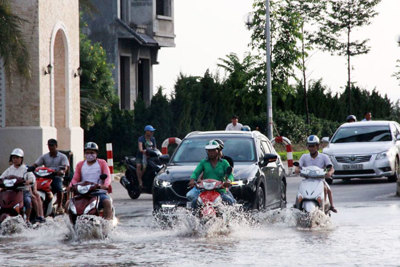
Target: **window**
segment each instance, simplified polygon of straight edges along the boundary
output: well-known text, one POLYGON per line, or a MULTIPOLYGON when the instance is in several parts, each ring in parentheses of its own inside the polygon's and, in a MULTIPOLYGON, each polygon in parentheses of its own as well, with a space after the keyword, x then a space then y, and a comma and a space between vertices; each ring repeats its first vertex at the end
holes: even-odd
POLYGON ((333 137, 331 143, 338 143, 361 142, 374 142, 391 141, 392 139, 390 128, 388 125, 378 125, 374 126, 352 127, 341 127, 333 137))
POLYGON ((171 0, 156 0, 156 14, 158 15, 171 17, 172 14, 171 9, 171 0))

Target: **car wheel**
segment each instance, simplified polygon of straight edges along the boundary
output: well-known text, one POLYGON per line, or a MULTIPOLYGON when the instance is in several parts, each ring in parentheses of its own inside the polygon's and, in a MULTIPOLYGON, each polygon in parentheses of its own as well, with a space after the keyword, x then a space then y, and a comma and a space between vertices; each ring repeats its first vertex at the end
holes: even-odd
POLYGON ((400 167, 399 160, 400 159, 396 158, 395 165, 395 171, 394 175, 388 177, 388 182, 396 182, 400 177, 399 178, 400 173, 400 169, 399 169, 400 167))
POLYGON ((286 208, 287 201, 286 194, 286 188, 287 188, 285 179, 284 177, 281 181, 281 193, 280 208, 286 208))
POLYGON ((257 187, 256 196, 256 197, 254 201, 254 206, 253 204, 254 209, 262 210, 265 209, 265 194, 263 184, 261 184, 257 187))

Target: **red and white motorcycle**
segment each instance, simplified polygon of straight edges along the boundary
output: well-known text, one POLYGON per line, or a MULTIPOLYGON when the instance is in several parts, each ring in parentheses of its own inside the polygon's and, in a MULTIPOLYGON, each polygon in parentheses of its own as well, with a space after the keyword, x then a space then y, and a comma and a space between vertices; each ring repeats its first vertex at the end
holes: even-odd
POLYGON ((8 217, 14 217, 20 215, 23 217, 23 210, 24 206, 23 197, 23 190, 25 183, 24 178, 15 176, 8 176, 0 179, 0 223, 1 223, 8 217))

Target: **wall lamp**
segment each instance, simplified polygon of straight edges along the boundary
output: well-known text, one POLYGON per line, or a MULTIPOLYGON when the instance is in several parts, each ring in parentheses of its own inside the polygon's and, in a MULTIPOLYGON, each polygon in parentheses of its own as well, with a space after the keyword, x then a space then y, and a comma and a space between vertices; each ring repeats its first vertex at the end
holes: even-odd
POLYGON ((51 74, 51 73, 53 66, 50 64, 48 64, 47 67, 48 68, 44 70, 44 75, 51 74))
POLYGON ((81 67, 78 67, 77 70, 78 71, 74 73, 74 78, 75 78, 82 75, 82 71, 81 67))

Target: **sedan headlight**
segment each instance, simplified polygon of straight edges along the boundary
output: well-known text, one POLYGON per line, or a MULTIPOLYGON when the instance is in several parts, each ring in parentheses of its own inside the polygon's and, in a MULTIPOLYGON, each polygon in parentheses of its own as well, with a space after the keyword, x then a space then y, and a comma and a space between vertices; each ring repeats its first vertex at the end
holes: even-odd
POLYGON ((388 156, 388 152, 386 151, 384 152, 378 153, 376 157, 376 160, 386 159, 388 156))
POLYGON ((173 185, 168 181, 157 179, 155 179, 155 185, 158 187, 164 187, 162 188, 170 187, 173 185))

